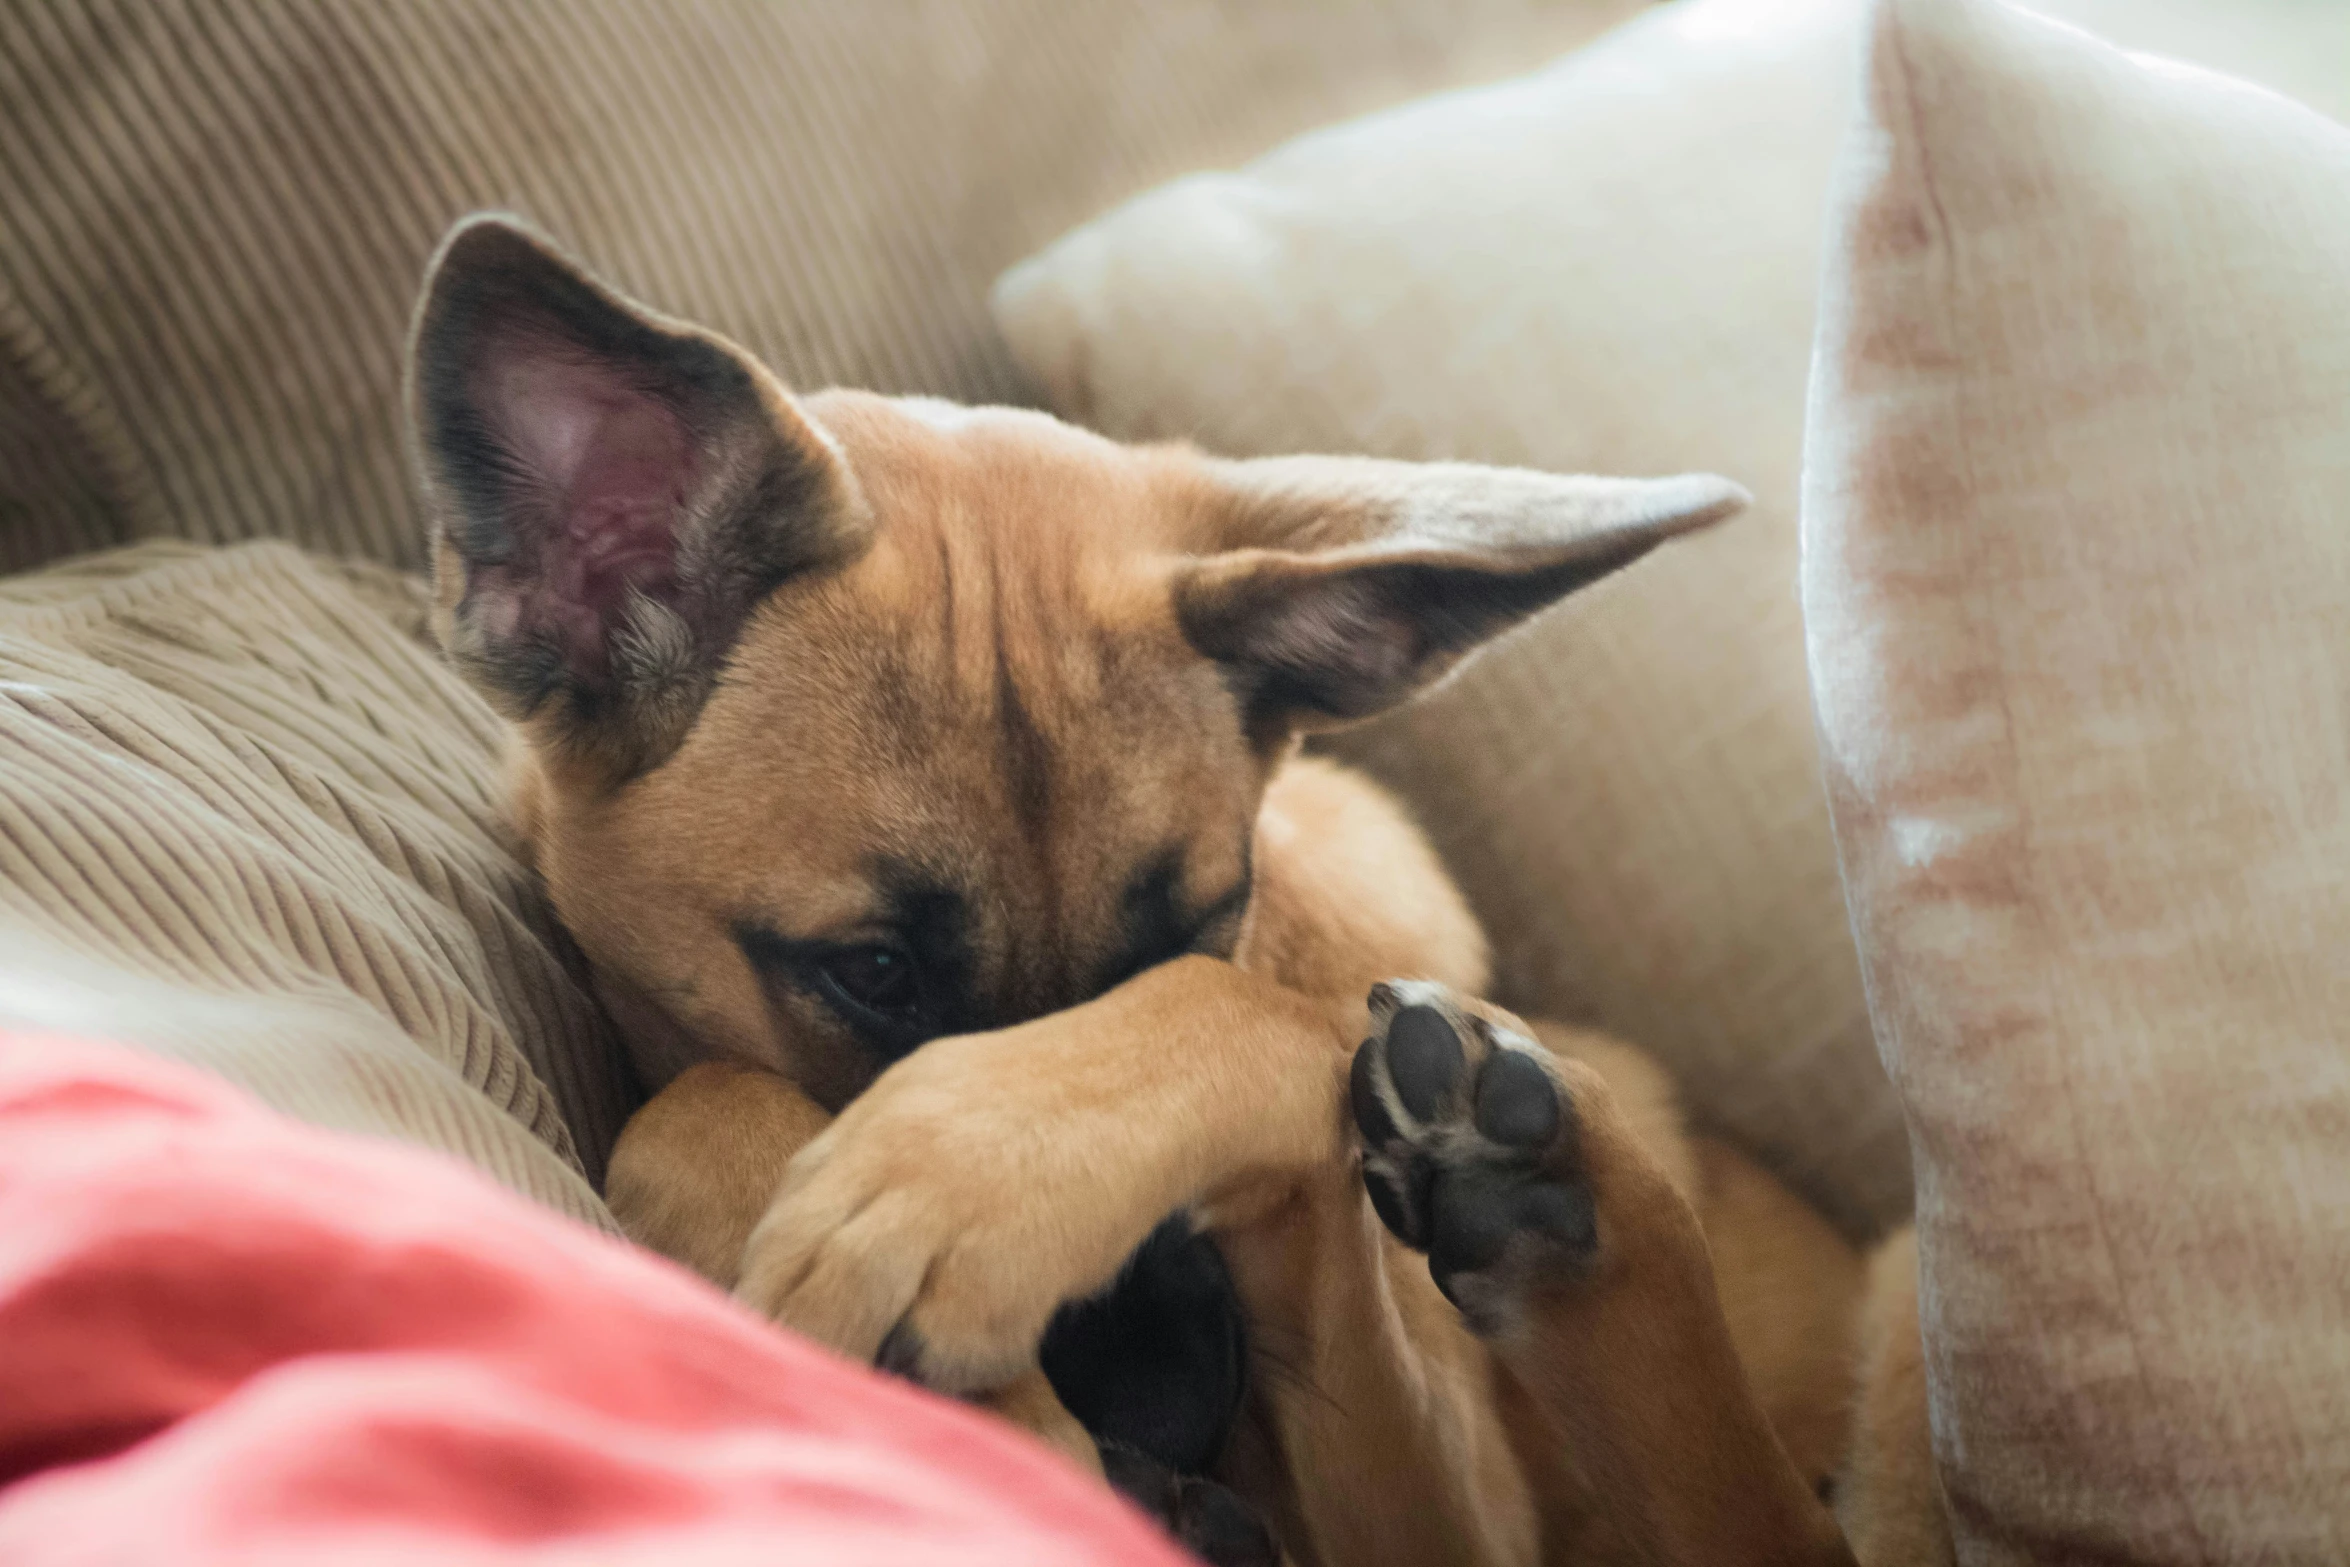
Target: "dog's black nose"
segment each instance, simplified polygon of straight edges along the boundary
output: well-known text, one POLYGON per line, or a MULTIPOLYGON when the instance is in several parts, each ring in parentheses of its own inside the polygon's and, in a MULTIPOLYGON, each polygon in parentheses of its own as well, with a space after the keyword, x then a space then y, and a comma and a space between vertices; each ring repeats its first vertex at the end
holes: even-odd
POLYGON ((1130 1448, 1185 1476, 1201 1476, 1217 1461, 1237 1416, 1245 1386, 1246 1346, 1243 1320, 1229 1274, 1218 1249, 1179 1213, 1162 1223, 1132 1256, 1114 1284, 1100 1296, 1066 1306, 1057 1314, 1040 1348, 1040 1363, 1061 1401, 1098 1442, 1130 1448))

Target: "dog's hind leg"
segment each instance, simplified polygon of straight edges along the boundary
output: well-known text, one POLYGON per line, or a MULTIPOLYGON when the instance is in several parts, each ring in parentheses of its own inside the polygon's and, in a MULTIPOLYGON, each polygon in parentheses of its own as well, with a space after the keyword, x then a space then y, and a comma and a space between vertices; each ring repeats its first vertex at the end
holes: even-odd
POLYGON ((1541 1047, 1515 1020, 1433 984, 1398 982, 1374 992, 1372 1036, 1356 1058, 1350 1099, 1365 1146, 1364 1175, 1377 1214, 1405 1244, 1427 1253, 1432 1278, 1491 1350, 1501 1373, 1497 1397, 1538 1494, 1569 1505, 1545 1509, 1546 1555, 1678 1564, 1849 1563, 1852 1559, 1825 1505, 1787 1456, 1748 1384, 1723 1313, 1700 1221, 1594 1069, 1541 1047))
POLYGON ((1531 1494, 1492 1396, 1492 1359, 1418 1265, 1367 1211, 1352 1159, 1335 1162, 1296 1184, 1277 1207, 1259 1208, 1216 1232, 1248 1315, 1254 1355, 1250 1402, 1220 1472, 1246 1495, 1280 1499, 1282 1539, 1311 1548, 1310 1559, 1359 1567, 1528 1567, 1539 1559, 1540 1531, 1531 1494))
POLYGON ((1870 1260, 1858 1360, 1859 1395, 1850 1455, 1837 1483, 1836 1510, 1858 1559, 1867 1567, 1947 1567, 1955 1558, 1944 1494, 1936 1471, 1929 1425, 1918 1304, 1918 1263, 1914 1230, 1905 1228, 1884 1242, 1870 1260))

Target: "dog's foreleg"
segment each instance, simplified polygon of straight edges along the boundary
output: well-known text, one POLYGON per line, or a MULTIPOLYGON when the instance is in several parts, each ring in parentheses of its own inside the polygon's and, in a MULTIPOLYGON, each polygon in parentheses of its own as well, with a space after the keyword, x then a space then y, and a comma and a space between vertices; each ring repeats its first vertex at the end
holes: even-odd
POLYGON ((1185 957, 1147 971, 1095 1001, 998 1032, 934 1040, 889 1068, 794 1162, 748 1242, 738 1299, 854 1358, 885 1361, 949 1392, 993 1389, 1033 1367, 1044 1328, 1059 1305, 1097 1292, 1168 1213, 1330 1166, 1348 1156, 1341 1091, 1352 1038, 1332 1009, 1210 958, 1185 957))

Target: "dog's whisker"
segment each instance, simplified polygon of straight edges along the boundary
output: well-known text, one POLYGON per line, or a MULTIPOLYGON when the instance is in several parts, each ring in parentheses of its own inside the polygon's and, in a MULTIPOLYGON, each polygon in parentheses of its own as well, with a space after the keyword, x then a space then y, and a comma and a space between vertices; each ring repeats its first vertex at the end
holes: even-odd
POLYGON ((1321 1386, 1299 1361, 1308 1347, 1302 1334, 1277 1332, 1251 1317, 1246 1319, 1252 1372, 1264 1376, 1268 1382, 1312 1398, 1342 1415, 1350 1413, 1343 1401, 1321 1386), (1285 1350, 1268 1341, 1284 1337, 1295 1341, 1295 1349, 1285 1350))

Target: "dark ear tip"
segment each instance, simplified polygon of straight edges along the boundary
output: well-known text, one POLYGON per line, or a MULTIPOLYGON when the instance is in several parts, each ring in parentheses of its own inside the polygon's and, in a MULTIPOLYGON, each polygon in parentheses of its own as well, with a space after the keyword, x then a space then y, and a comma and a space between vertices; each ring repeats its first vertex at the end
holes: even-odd
POLYGON ((583 270, 544 232, 514 213, 484 210, 461 217, 446 233, 430 258, 410 322, 404 354, 403 400, 408 412, 410 460, 430 488, 436 476, 438 447, 446 437, 445 420, 458 399, 466 365, 479 342, 479 328, 486 314, 497 314, 523 302, 574 295, 588 288, 583 270))
POLYGON ((588 271, 544 232, 514 213, 488 210, 467 215, 452 226, 431 257, 410 324, 407 351, 409 398, 446 388, 486 318, 527 310, 539 314, 592 313, 598 303, 610 304, 588 271))
POLYGON ((576 277, 582 269, 552 238, 517 214, 499 211, 482 211, 461 218, 448 230, 426 268, 426 297, 436 295, 452 280, 498 274, 556 273, 576 277))

